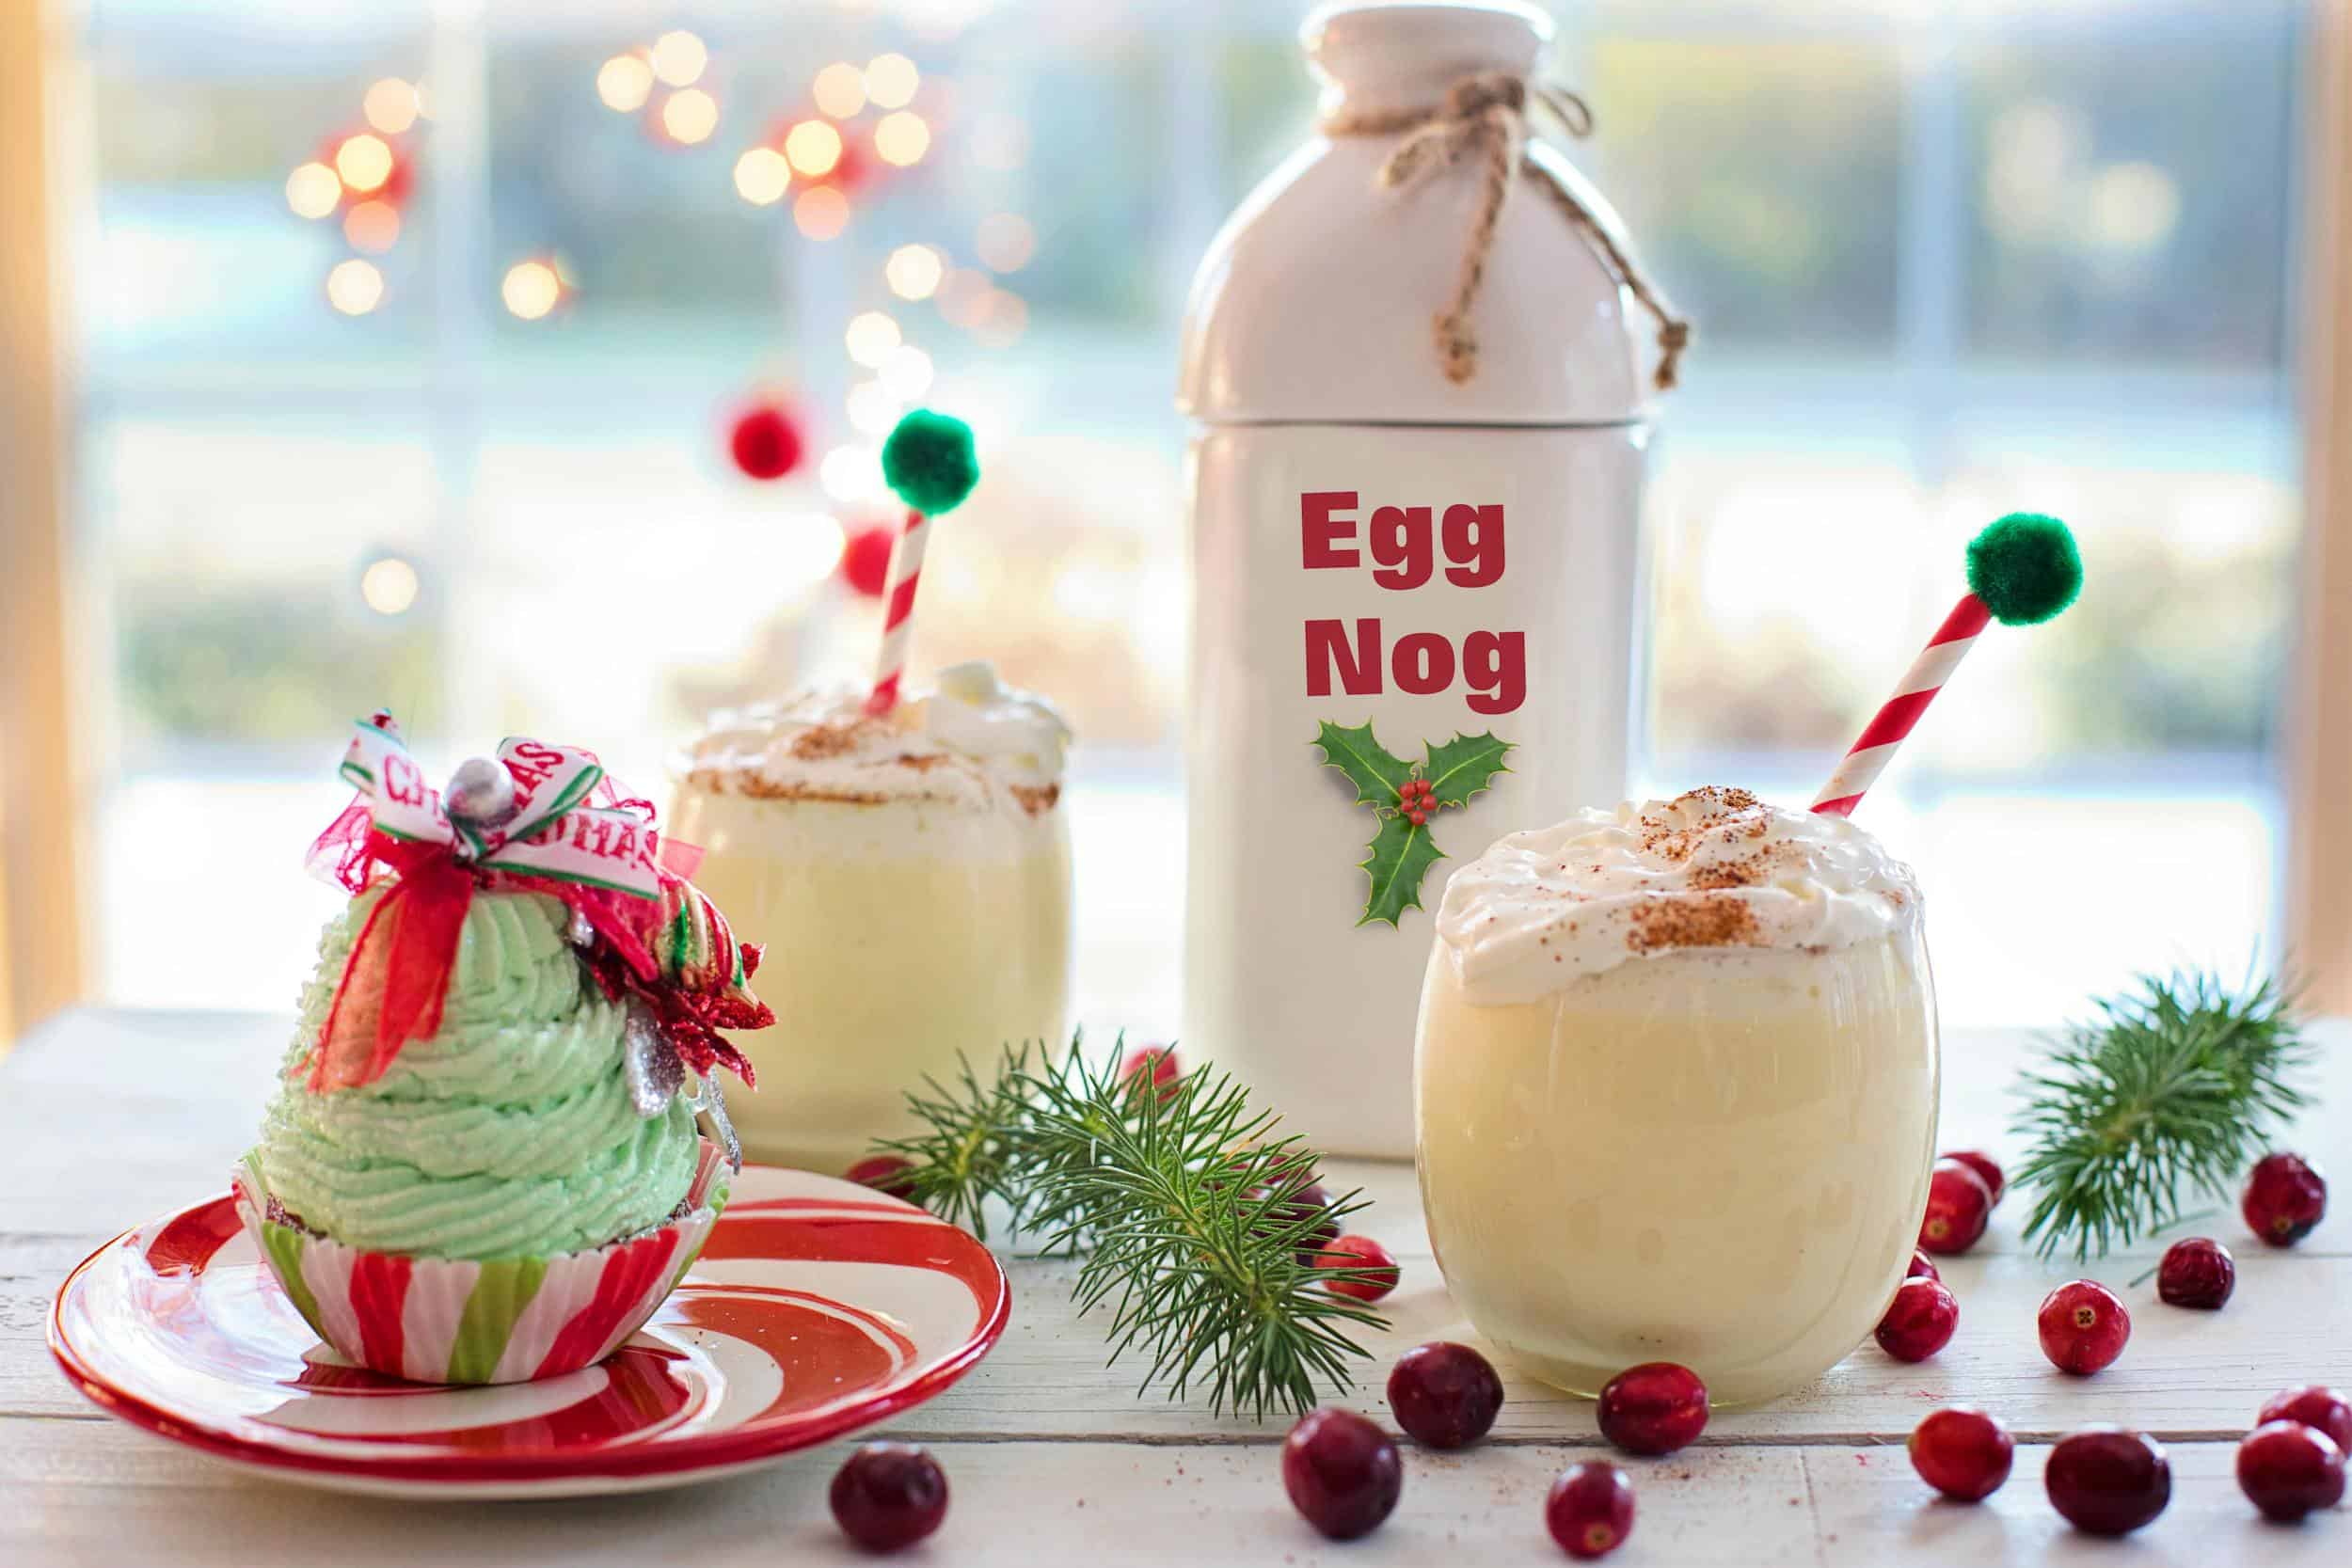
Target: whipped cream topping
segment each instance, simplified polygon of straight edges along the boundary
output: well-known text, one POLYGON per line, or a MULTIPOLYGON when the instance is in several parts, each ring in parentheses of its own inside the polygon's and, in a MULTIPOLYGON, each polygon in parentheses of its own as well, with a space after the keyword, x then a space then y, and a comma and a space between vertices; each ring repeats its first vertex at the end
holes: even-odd
POLYGON ((1008 800, 1033 816, 1057 802, 1072 731, 1052 705, 1041 696, 1004 686, 987 661, 972 661, 941 671, 936 690, 901 703, 886 715, 866 714, 864 690, 837 687, 809 690, 783 703, 764 703, 715 715, 706 733, 683 750, 674 765, 677 773, 703 788, 760 798, 823 800, 870 804, 889 800, 933 800, 982 807, 1008 800))
POLYGON ((1613 811, 1585 809, 1557 826, 1506 835, 1449 879, 1437 918, 1437 935, 1470 1001, 1486 1005, 1534 1001, 1579 977, 1639 958, 1702 948, 1830 949, 1854 945, 1909 927, 1919 919, 1920 899, 1913 872, 1846 818, 1773 807, 1743 790, 1709 787, 1667 801, 1626 802, 1613 811))

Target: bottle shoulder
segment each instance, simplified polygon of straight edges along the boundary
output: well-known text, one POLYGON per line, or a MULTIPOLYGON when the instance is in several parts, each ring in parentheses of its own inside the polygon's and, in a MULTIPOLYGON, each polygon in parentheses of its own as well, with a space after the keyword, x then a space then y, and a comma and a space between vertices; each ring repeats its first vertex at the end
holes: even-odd
MULTIPOLYGON (((1376 176, 1394 141, 1389 137, 1314 138, 1284 161, 1242 202, 1213 242, 1194 278, 1183 332, 1178 407, 1202 421, 1343 420, 1350 422, 1547 424, 1615 422, 1640 417, 1645 405, 1645 356, 1634 330, 1629 297, 1598 249, 1528 174, 1513 177, 1470 321, 1479 341, 1477 373, 1460 385, 1443 375, 1434 323, 1455 291, 1484 188, 1479 172, 1464 165, 1403 188, 1382 188, 1376 176)), ((1606 202, 1554 149, 1538 143, 1532 152, 1604 225, 1618 223, 1606 202)))

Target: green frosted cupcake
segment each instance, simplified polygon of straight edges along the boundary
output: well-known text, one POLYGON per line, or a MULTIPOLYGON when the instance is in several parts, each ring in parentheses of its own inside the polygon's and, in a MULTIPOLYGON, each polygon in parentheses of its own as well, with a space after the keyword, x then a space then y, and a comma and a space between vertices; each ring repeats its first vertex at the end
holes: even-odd
POLYGON ((240 1213, 296 1309, 346 1358, 419 1382, 509 1382, 569 1372, 610 1353, 648 1318, 697 1254, 724 1202, 727 1171, 740 1163, 716 1082, 716 1069, 749 1070, 717 1031, 772 1022, 747 988, 759 950, 739 944, 707 899, 660 863, 649 810, 640 802, 592 803, 601 772, 588 752, 510 740, 497 762, 469 763, 442 793, 421 789, 388 715, 363 723, 343 766, 362 798, 319 842, 354 898, 325 931, 278 1090, 235 1181, 240 1213))

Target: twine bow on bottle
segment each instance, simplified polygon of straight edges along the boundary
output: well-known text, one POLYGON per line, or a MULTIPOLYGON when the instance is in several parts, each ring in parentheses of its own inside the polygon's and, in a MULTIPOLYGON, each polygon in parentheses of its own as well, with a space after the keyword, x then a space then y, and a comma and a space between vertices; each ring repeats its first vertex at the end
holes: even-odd
POLYGON ((1633 261, 1627 242, 1589 210, 1577 193, 1527 153, 1529 112, 1540 107, 1570 136, 1582 138, 1594 128, 1589 107, 1574 93, 1503 71, 1479 73, 1457 80, 1441 103, 1397 110, 1343 111, 1323 121, 1324 134, 1334 136, 1397 135, 1402 137, 1375 175, 1382 188, 1404 188, 1473 155, 1482 161, 1484 183, 1454 293, 1433 322, 1435 341, 1446 378, 1458 385, 1470 381, 1477 372, 1479 346, 1470 320, 1515 170, 1525 174, 1598 249, 1613 273, 1658 324, 1659 360, 1653 381, 1661 392, 1677 386, 1679 357, 1691 340, 1692 327, 1633 261))

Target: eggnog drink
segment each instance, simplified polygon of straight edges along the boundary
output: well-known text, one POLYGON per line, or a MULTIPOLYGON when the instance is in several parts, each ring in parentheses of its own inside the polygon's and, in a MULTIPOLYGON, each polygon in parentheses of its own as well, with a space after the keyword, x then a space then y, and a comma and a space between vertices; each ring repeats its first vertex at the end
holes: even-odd
POLYGON ((1534 1377, 1587 1395, 1629 1365, 1661 1359, 1692 1367, 1719 1404, 1769 1400, 1825 1371, 1871 1332, 1905 1272, 1923 1210, 1936 1127, 1939 1045, 1919 897, 1910 871, 1847 819, 1775 809, 1743 791, 1707 788, 1666 801, 1581 813, 1557 827, 1508 835, 1452 879, 1442 900, 1420 1014, 1416 1073, 1420 1173, 1432 1239, 1448 1285, 1477 1328, 1534 1377))
POLYGON ((944 671, 938 691, 868 717, 861 691, 819 693, 723 716, 679 760, 671 832, 706 851, 694 879, 728 914, 741 939, 766 944, 758 979, 779 1026, 736 1039, 756 1067, 760 1092, 730 1102, 747 1152, 754 1158, 833 1174, 866 1155, 873 1139, 912 1131, 905 1092, 955 1072, 959 1052, 983 1061, 1007 1042, 1060 1040, 1068 1009, 1071 859, 1060 790, 1068 728, 1042 699, 1003 688, 985 663, 944 671))

